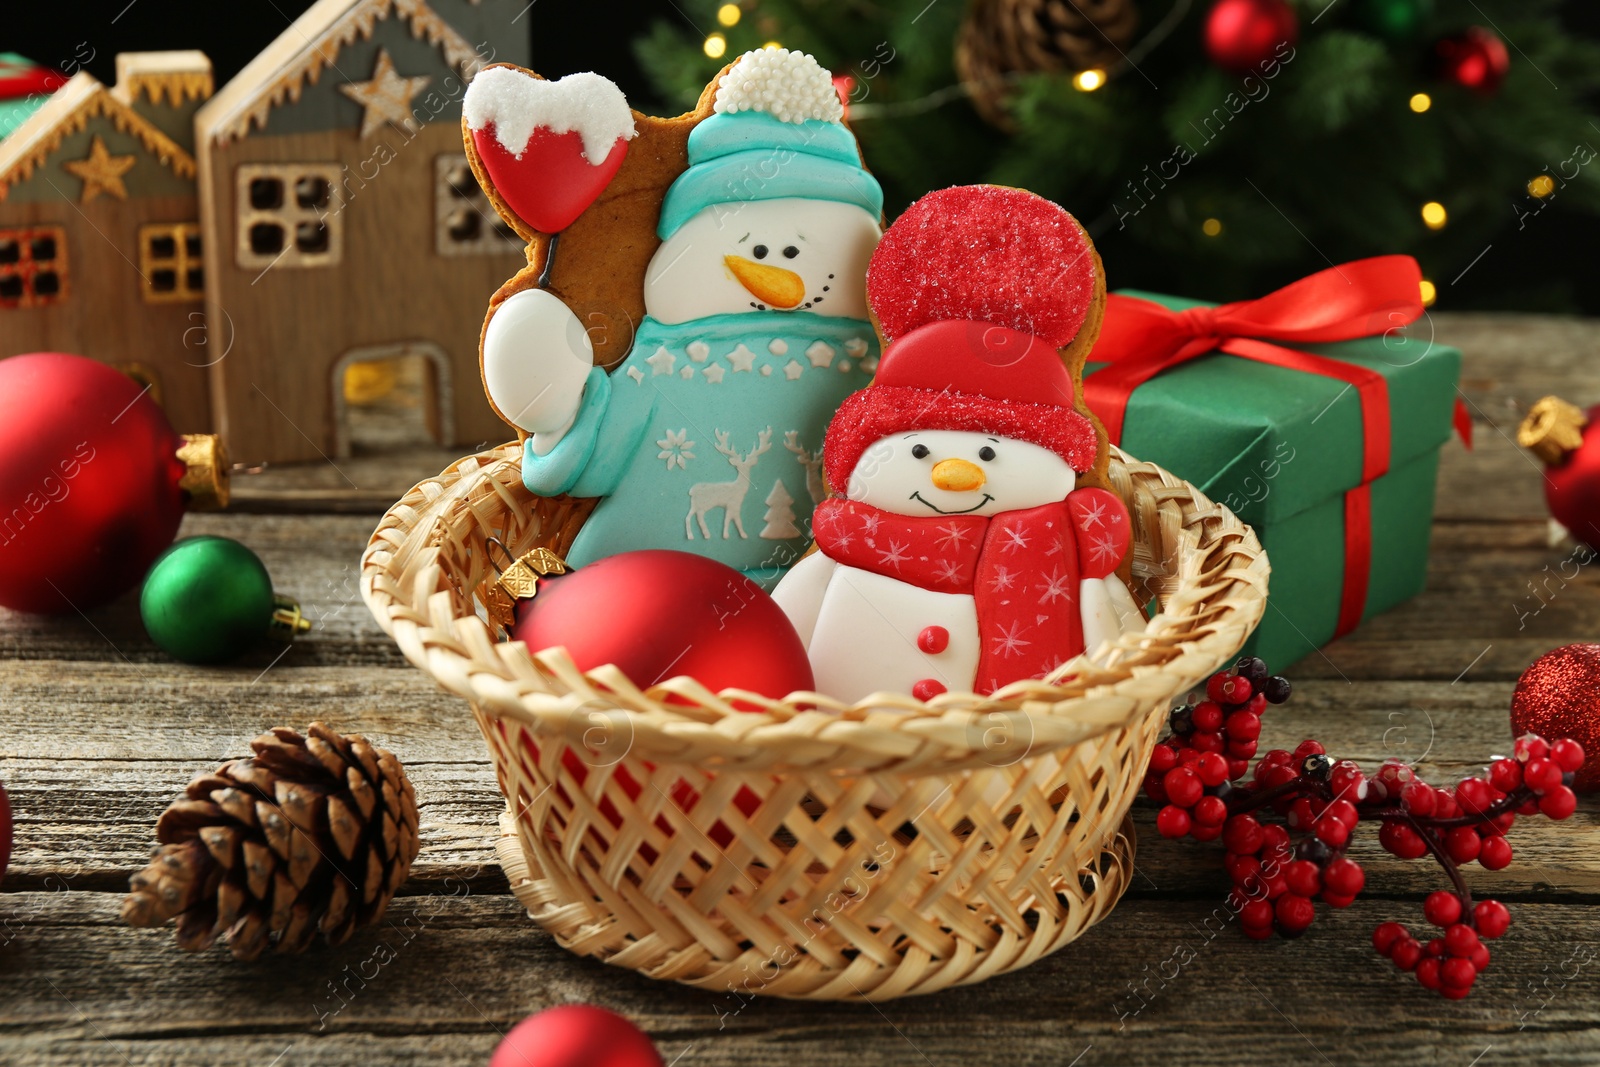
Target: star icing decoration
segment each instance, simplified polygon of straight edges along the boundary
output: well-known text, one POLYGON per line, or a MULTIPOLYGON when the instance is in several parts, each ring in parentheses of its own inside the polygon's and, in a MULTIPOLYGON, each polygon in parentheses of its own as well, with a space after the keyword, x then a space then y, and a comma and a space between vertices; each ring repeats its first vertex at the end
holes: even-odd
POLYGON ((780 338, 776 338, 769 341, 768 348, 769 352, 776 356, 781 356, 787 354, 788 350, 788 345, 786 341, 780 338))
POLYGON ((397 74, 393 62, 386 49, 380 48, 375 63, 372 78, 364 82, 352 82, 338 86, 340 92, 362 106, 363 113, 359 136, 366 139, 389 122, 408 132, 416 127, 411 110, 411 99, 431 81, 430 76, 402 77, 397 74))
POLYGON ((631 367, 627 369, 627 375, 634 380, 636 384, 642 384, 644 376, 640 370, 636 367, 631 367))
POLYGON ((991 581, 991 590, 996 593, 1010 590, 1015 582, 1017 576, 1003 567, 997 567, 994 576, 991 581))
POLYGON ((1083 509, 1081 517, 1082 526, 1086 531, 1092 527, 1104 527, 1105 523, 1107 506, 1103 500, 1097 500, 1083 509))
POLYGON ((897 569, 908 557, 908 545, 898 543, 891 540, 888 550, 879 550, 880 562, 888 566, 892 566, 897 569))
POLYGON ((685 366, 679 372, 680 379, 687 380, 692 379, 694 372, 693 367, 685 366))
POLYGON ((678 431, 666 430, 664 438, 656 441, 661 450, 656 458, 664 460, 668 471, 686 468, 687 462, 695 458, 692 449, 695 442, 687 440, 687 428, 678 431))
POLYGON ((813 367, 824 369, 831 366, 836 354, 835 350, 823 341, 817 339, 805 351, 805 355, 813 367))
POLYGON ((1110 534, 1090 539, 1090 554, 1096 564, 1109 560, 1115 560, 1118 552, 1115 540, 1110 534))
POLYGON ((790 360, 788 364, 784 367, 785 378, 791 381, 799 379, 803 372, 803 366, 796 361, 790 360))
POLYGON ((1012 623, 1010 627, 1001 629, 1000 634, 994 641, 994 651, 1003 657, 1010 658, 1020 653, 1021 649, 1032 643, 1020 637, 1024 630, 1021 621, 1012 623))
POLYGON ((1001 549, 1007 553, 1027 548, 1030 542, 1024 530, 1016 528, 1007 528, 1002 531, 1005 539, 1001 549))
POLYGON ((669 375, 673 372, 677 357, 664 346, 660 346, 653 354, 643 361, 652 367, 652 376, 660 376, 669 375))
POLYGON ((952 521, 949 525, 937 527, 937 532, 941 535, 938 539, 937 546, 943 549, 960 549, 971 534, 952 521))
POLYGON ((703 363, 708 359, 710 352, 709 346, 705 341, 696 340, 689 343, 686 347, 687 354, 690 360, 696 363, 703 363))
POLYGON ((83 181, 80 203, 88 203, 102 192, 121 200, 126 200, 128 194, 122 177, 135 165, 136 155, 111 156, 101 136, 95 135, 92 141, 89 155, 82 160, 68 161, 63 164, 65 169, 83 181))
POLYGON ((1058 599, 1071 600, 1071 575, 1062 573, 1058 566, 1045 579, 1045 584, 1037 587, 1041 590, 1040 604, 1052 604, 1058 599))
POLYGON ((845 341, 844 346, 846 353, 852 357, 858 360, 865 356, 868 347, 866 339, 857 337, 845 341))
POLYGON ((957 563, 947 560, 941 560, 936 565, 935 577, 937 581, 945 583, 958 583, 961 577, 961 568, 957 563))
POLYGON ((719 364, 711 364, 700 371, 706 380, 714 384, 721 383, 726 373, 723 367, 719 364))
POLYGON ((754 362, 757 357, 753 351, 741 343, 731 352, 726 357, 734 372, 749 372, 753 370, 754 362))

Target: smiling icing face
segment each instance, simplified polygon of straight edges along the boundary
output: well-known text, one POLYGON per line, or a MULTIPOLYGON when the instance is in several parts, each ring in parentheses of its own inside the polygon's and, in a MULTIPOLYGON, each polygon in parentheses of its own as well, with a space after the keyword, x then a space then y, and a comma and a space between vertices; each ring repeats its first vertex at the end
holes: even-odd
POLYGON ((717 314, 777 310, 866 319, 865 280, 867 262, 882 233, 875 219, 855 205, 832 201, 782 198, 709 206, 692 217, 657 249, 647 272, 644 293, 647 313, 661 323, 674 324, 717 314))
POLYGON ((880 439, 867 448, 850 475, 847 498, 893 513, 921 517, 958 514, 992 516, 1003 512, 1028 509, 1061 501, 1076 487, 1076 471, 1055 452, 1029 442, 963 431, 933 430, 902 433, 880 439))

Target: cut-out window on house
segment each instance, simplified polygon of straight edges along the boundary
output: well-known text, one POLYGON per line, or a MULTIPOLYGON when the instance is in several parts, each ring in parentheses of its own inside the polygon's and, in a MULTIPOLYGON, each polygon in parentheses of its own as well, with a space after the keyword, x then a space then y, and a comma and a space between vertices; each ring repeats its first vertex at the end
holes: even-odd
POLYGON ((326 266, 338 263, 342 253, 342 206, 336 194, 339 168, 332 164, 242 164, 237 171, 237 226, 236 259, 239 266, 249 268, 326 266))
POLYGON ((143 298, 148 303, 198 301, 204 298, 204 280, 198 222, 172 224, 149 224, 139 227, 140 266, 143 298))
POLYGON ((465 157, 457 153, 435 157, 435 217, 436 251, 443 255, 491 254, 522 251, 524 245, 513 229, 496 213, 478 184, 465 157))
POLYGON ((67 262, 65 233, 60 227, 34 227, 22 229, 0 229, 0 309, 26 308, 56 303, 65 299, 67 262))

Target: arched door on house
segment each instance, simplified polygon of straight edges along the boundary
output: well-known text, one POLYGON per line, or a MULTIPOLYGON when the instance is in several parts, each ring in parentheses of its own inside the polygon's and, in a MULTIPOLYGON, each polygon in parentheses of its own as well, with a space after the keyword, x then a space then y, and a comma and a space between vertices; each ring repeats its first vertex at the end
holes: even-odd
POLYGON ((332 390, 336 457, 343 458, 354 455, 401 451, 419 446, 454 441, 451 364, 448 354, 438 345, 428 341, 414 340, 352 349, 335 360, 330 386, 332 390))

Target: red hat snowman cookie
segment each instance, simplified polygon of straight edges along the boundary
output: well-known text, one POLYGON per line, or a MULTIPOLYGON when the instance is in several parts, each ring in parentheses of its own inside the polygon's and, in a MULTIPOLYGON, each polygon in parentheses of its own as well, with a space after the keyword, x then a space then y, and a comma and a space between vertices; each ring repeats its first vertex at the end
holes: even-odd
POLYGON ((1105 290, 1092 244, 1074 218, 1054 203, 1023 190, 973 185, 934 192, 915 203, 888 230, 870 262, 866 294, 885 348, 873 383, 846 399, 829 426, 824 447, 825 471, 836 496, 817 506, 813 524, 818 551, 796 565, 773 593, 805 640, 820 692, 853 701, 881 691, 909 692, 924 701, 950 689, 991 693, 1014 681, 1044 677, 1068 660, 1145 621, 1115 572, 1128 551, 1131 523, 1120 498, 1090 483, 1103 473, 1104 437, 1081 405, 1080 366, 1097 330, 1105 290))

